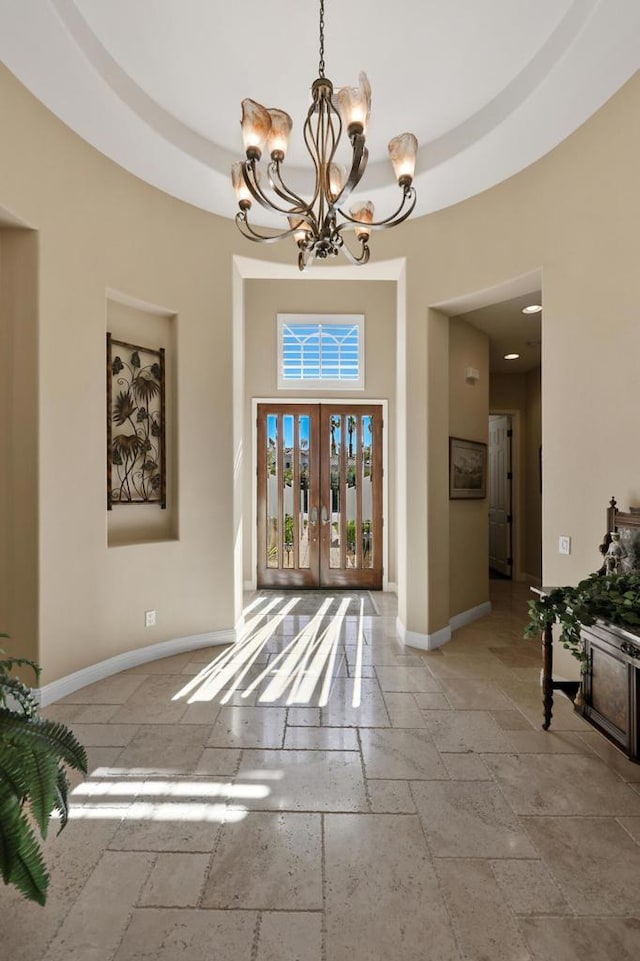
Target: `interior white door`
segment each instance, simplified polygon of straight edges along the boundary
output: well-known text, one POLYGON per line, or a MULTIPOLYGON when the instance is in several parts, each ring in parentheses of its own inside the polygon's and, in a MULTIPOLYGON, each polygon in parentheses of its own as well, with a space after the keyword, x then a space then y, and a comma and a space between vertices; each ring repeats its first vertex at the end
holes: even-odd
POLYGON ((511 419, 509 415, 491 415, 489 421, 489 469, 488 473, 489 501, 489 567, 509 577, 512 575, 511 541, 511 501, 512 489, 511 440, 511 419))

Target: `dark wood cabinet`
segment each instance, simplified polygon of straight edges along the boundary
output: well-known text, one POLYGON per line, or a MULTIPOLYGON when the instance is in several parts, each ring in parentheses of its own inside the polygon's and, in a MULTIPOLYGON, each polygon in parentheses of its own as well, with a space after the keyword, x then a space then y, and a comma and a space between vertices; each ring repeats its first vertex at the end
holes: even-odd
POLYGON ((631 760, 640 762, 640 637, 607 623, 599 622, 590 627, 584 627, 581 632, 590 666, 583 678, 583 715, 626 753, 631 760))

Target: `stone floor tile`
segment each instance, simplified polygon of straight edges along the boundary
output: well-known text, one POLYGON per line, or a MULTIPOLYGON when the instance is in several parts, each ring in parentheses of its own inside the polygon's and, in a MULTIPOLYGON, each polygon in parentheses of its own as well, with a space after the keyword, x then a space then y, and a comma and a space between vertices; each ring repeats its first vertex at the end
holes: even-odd
MULTIPOLYGON (((179 675, 154 675, 142 678, 142 683, 113 716, 113 722, 121 724, 172 724, 179 721, 187 708, 186 699, 172 700, 183 686, 184 679, 179 675)), ((131 675, 135 678, 142 675, 131 675)))
POLYGON ((298 726, 305 727, 309 726, 317 728, 320 724, 320 710, 316 707, 289 707, 287 714, 287 725, 293 727, 298 726))
POLYGON ((469 781, 412 783, 411 788, 415 803, 433 855, 442 858, 535 858, 537 854, 518 819, 506 802, 499 789, 493 782, 469 781))
POLYGON ((110 961, 128 924, 132 904, 136 902, 140 890, 149 875, 153 862, 153 855, 137 852, 117 852, 107 851, 103 855, 79 896, 73 905, 42 961, 110 961))
POLYGON ((381 730, 363 729, 360 733, 365 772, 368 778, 392 779, 446 779, 448 776, 428 731, 397 729, 381 730))
POLYGON ((542 861, 536 860, 512 860, 504 859, 490 862, 495 877, 506 901, 516 915, 553 915, 572 914, 571 910, 559 888, 542 861))
POLYGON ((640 848, 631 841, 627 832, 611 817, 545 817, 541 818, 523 818, 523 822, 532 840, 556 879, 573 910, 580 915, 640 916, 640 848))
POLYGON ((383 694, 388 713, 393 727, 404 728, 412 728, 417 729, 427 727, 421 710, 416 703, 415 696, 409 693, 394 693, 388 692, 383 694))
POLYGON ((321 836, 321 816, 316 814, 269 813, 251 812, 245 819, 222 827, 202 897, 202 907, 217 908, 280 910, 318 910, 322 908, 321 836))
POLYGON ((65 697, 58 703, 91 705, 98 704, 124 704, 136 691, 144 683, 146 675, 123 673, 114 675, 103 680, 82 688, 65 697))
POLYGON ((42 961, 49 944, 77 899, 116 830, 120 818, 114 821, 106 819, 88 821, 70 820, 65 829, 58 835, 56 825, 52 824, 42 847, 50 878, 45 908, 25 899, 13 886, 0 885, 0 957, 16 961, 42 961))
POLYGON ((427 726, 439 751, 448 753, 463 752, 488 753, 512 752, 512 748, 507 737, 488 712, 476 711, 450 711, 425 711, 427 726))
POLYGON ((131 674, 160 675, 164 674, 173 675, 179 675, 182 671, 183 667, 192 660, 194 656, 194 652, 189 651, 184 653, 174 655, 149 661, 129 669, 126 673, 131 674))
POLYGON ((640 845, 640 817, 621 817, 616 819, 635 841, 640 845))
POLYGON ((358 751, 359 748, 356 729, 348 727, 344 728, 336 727, 295 727, 286 729, 284 748, 289 749, 315 750, 320 749, 326 750, 358 751))
POLYGON ((508 710, 489 711, 500 728, 505 731, 530 731, 534 729, 530 721, 521 713, 514 709, 508 710))
POLYGON ((322 961, 322 913, 307 912, 299 913, 280 911, 263 913, 261 919, 256 961, 322 961))
POLYGON ((411 666, 381 666, 375 668, 382 692, 434 693, 442 690, 441 686, 428 669, 411 666))
POLYGON ((158 854, 147 881, 138 898, 138 906, 193 907, 197 905, 203 888, 210 859, 209 854, 189 853, 172 853, 158 854))
POLYGON ((104 723, 97 723, 87 724, 75 722, 68 725, 83 746, 88 747, 125 747, 139 731, 139 726, 134 724, 104 723))
POLYGON ((331 811, 368 811, 362 769, 359 757, 355 752, 318 750, 314 751, 292 750, 288 751, 246 750, 243 754, 237 782, 263 785, 268 791, 266 797, 246 800, 247 806, 254 810, 331 811))
MULTIPOLYGON (((436 861, 436 869, 440 879, 445 900, 460 943, 465 961, 533 961, 533 956, 528 950, 511 911, 504 900, 487 861, 458 859, 436 861)), ((555 956, 550 956, 543 961, 550 961, 555 956)))
POLYGON ((256 748, 281 748, 284 741, 286 710, 279 707, 267 708, 244 706, 226 706, 221 709, 207 742, 207 747, 256 748))
POLYGON ((194 772, 203 753, 206 739, 210 731, 210 727, 191 725, 181 726, 177 723, 173 725, 142 725, 137 733, 118 757, 118 768, 132 772, 155 773, 189 773, 194 772))
POLYGON ((625 781, 629 783, 640 781, 640 765, 629 760, 623 752, 596 730, 592 730, 579 733, 578 737, 589 749, 604 761, 609 769, 614 771, 625 781))
POLYGON ((187 702, 186 708, 178 721, 182 725, 206 725, 213 726, 219 714, 220 709, 220 704, 216 701, 197 701, 190 704, 187 702))
POLYGON ((120 851, 177 852, 197 852, 209 854, 214 850, 222 820, 228 813, 223 803, 202 804, 192 812, 198 816, 186 821, 185 816, 192 806, 185 801, 181 804, 155 804, 149 802, 134 808, 129 818, 121 821, 109 845, 110 850, 120 851))
POLYGON ((514 811, 521 815, 599 815, 605 812, 611 816, 621 815, 630 816, 640 815, 640 797, 597 757, 576 755, 513 755, 486 755, 485 760, 514 811))
POLYGON ((580 754, 593 756, 593 751, 580 733, 571 731, 541 730, 520 730, 506 732, 514 753, 521 754, 580 754))
POLYGON ((449 776, 452 780, 473 781, 477 781, 492 780, 492 775, 481 757, 474 754, 458 753, 442 753, 441 758, 449 776))
POLYGON ((88 776, 105 776, 117 762, 117 759, 122 751, 122 747, 87 747, 87 766, 88 776))
POLYGON ((382 814, 416 814, 416 807, 409 786, 409 781, 391 780, 368 779, 367 786, 372 812, 382 814))
POLYGON ((199 775, 206 774, 217 776, 226 776, 230 777, 234 775, 239 765, 241 753, 240 749, 218 748, 205 748, 195 768, 195 773, 199 775))
MULTIPOLYGON (((119 709, 119 705, 107 704, 98 704, 94 705, 75 705, 78 712, 75 718, 75 722, 79 724, 105 724, 112 720, 112 719, 119 709)), ((70 707, 73 705, 66 705, 70 707)))
POLYGON ((422 710, 448 710, 452 707, 444 693, 416 693, 413 696, 418 707, 422 710))
POLYGON ((484 711, 505 710, 512 708, 512 703, 506 695, 502 693, 497 685, 487 681, 478 679, 456 678, 441 678, 441 686, 452 708, 459 710, 480 710, 484 711))
POLYGON ((325 815, 325 854, 327 933, 326 961, 426 961, 461 961, 419 821, 415 816, 371 815, 332 815, 325 815))
POLYGON ((534 961, 637 961, 640 941, 640 920, 636 918, 624 919, 600 918, 527 918, 520 920, 519 925, 525 941, 529 947, 534 961))
POLYGON ((359 694, 354 679, 339 679, 334 682, 330 694, 329 703, 321 709, 322 725, 342 727, 390 727, 390 721, 384 700, 377 680, 363 678, 360 683, 359 694))
POLYGON ((142 908, 135 910, 114 961, 208 961, 250 961, 257 918, 256 912, 233 911, 235 912, 188 909, 142 908))

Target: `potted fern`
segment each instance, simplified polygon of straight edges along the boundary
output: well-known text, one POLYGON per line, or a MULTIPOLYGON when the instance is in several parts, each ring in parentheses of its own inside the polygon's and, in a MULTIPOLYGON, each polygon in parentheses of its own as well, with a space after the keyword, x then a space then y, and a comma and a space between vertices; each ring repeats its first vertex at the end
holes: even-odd
POLYGON ((86 752, 73 734, 64 724, 40 717, 34 692, 15 673, 15 668, 28 667, 38 679, 41 668, 30 659, 7 657, 0 659, 0 872, 5 883, 15 885, 26 897, 44 906, 49 878, 43 858, 38 837, 46 838, 51 814, 58 811, 61 831, 67 823, 69 782, 66 767, 87 773, 86 752))

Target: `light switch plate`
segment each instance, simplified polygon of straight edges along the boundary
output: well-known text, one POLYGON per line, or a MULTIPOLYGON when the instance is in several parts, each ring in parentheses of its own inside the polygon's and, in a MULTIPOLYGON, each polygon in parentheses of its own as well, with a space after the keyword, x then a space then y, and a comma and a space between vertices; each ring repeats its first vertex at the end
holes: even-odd
POLYGON ((559 538, 559 545, 558 549, 560 554, 569 555, 571 552, 571 540, 570 536, 562 535, 559 538))

